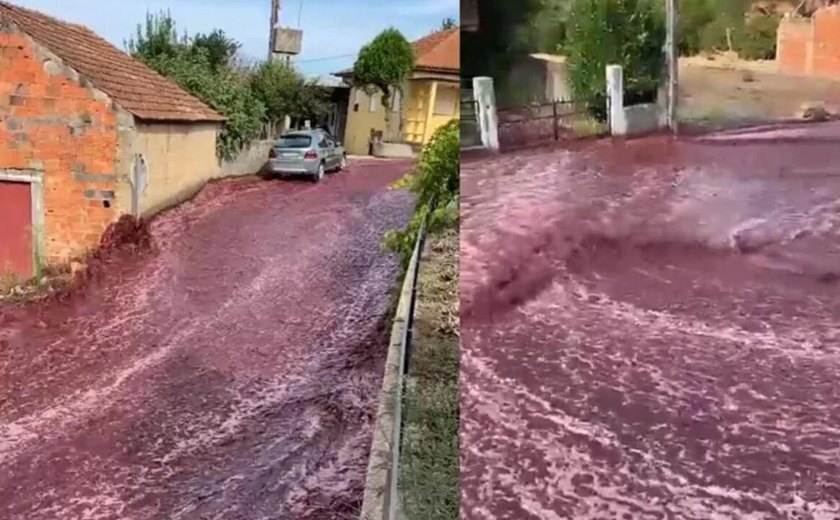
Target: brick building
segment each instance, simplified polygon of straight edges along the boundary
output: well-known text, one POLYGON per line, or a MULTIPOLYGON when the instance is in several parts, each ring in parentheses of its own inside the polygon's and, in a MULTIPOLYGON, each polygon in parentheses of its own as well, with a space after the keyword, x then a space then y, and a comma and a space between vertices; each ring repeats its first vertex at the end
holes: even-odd
POLYGON ((66 262, 95 248, 105 228, 125 213, 147 215, 173 204, 192 194, 220 170, 215 151, 216 137, 225 119, 178 87, 84 27, 62 21, 0 1, 0 275, 10 272, 25 277, 34 274, 40 265, 66 262))
POLYGON ((809 17, 788 16, 781 21, 777 35, 777 51, 776 60, 780 71, 788 74, 809 75, 832 78, 840 78, 840 5, 818 9, 809 17))

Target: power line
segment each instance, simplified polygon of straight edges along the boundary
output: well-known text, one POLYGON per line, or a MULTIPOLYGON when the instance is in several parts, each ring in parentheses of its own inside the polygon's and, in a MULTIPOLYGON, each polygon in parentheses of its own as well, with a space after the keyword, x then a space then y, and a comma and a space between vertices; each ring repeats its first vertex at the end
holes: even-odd
POLYGON ((340 55, 332 56, 302 60, 298 60, 297 63, 305 63, 331 60, 344 58, 355 57, 358 55, 356 54, 348 54, 344 55, 340 55))

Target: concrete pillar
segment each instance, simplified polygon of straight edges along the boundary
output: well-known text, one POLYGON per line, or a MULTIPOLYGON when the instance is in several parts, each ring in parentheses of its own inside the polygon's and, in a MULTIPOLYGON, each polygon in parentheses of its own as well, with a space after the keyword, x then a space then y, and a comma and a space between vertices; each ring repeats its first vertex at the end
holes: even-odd
POLYGON ((478 119, 482 145, 486 148, 493 150, 499 150, 498 125, 498 120, 496 102, 494 90, 493 79, 489 77, 474 77, 473 82, 474 98, 475 98, 478 110, 478 119))
POLYGON ((627 131, 627 122, 625 116, 623 101, 623 68, 619 65, 608 65, 606 68, 606 77, 608 105, 608 116, 611 135, 626 135, 627 131))
POLYGON ((432 122, 434 115, 434 111, 437 99, 438 85, 438 81, 432 81, 429 92, 427 111, 425 118, 422 142, 424 144, 430 140, 432 134, 433 126, 432 122))

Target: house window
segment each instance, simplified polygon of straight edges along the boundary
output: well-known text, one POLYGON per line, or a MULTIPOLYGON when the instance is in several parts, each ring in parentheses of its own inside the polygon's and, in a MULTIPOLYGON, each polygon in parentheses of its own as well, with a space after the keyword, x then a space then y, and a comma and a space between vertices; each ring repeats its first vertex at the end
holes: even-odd
POLYGON ((380 95, 378 90, 369 96, 369 112, 374 113, 378 108, 380 95))
POLYGON ((436 96, 434 110, 434 115, 450 116, 454 116, 456 112, 458 93, 457 89, 448 87, 443 87, 439 86, 436 96))

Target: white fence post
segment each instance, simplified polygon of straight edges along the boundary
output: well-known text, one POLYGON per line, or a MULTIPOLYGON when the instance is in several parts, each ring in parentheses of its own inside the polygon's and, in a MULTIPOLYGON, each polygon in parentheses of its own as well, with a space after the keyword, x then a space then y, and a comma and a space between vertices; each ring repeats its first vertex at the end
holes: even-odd
POLYGON ((612 135, 626 135, 628 128, 624 109, 623 98, 623 68, 619 65, 608 65, 606 68, 606 77, 610 131, 612 135))
POLYGON ((478 109, 478 119, 482 145, 486 148, 493 150, 499 150, 498 123, 498 119, 495 95, 494 90, 493 79, 489 77, 475 77, 473 80, 473 86, 474 96, 478 109))

